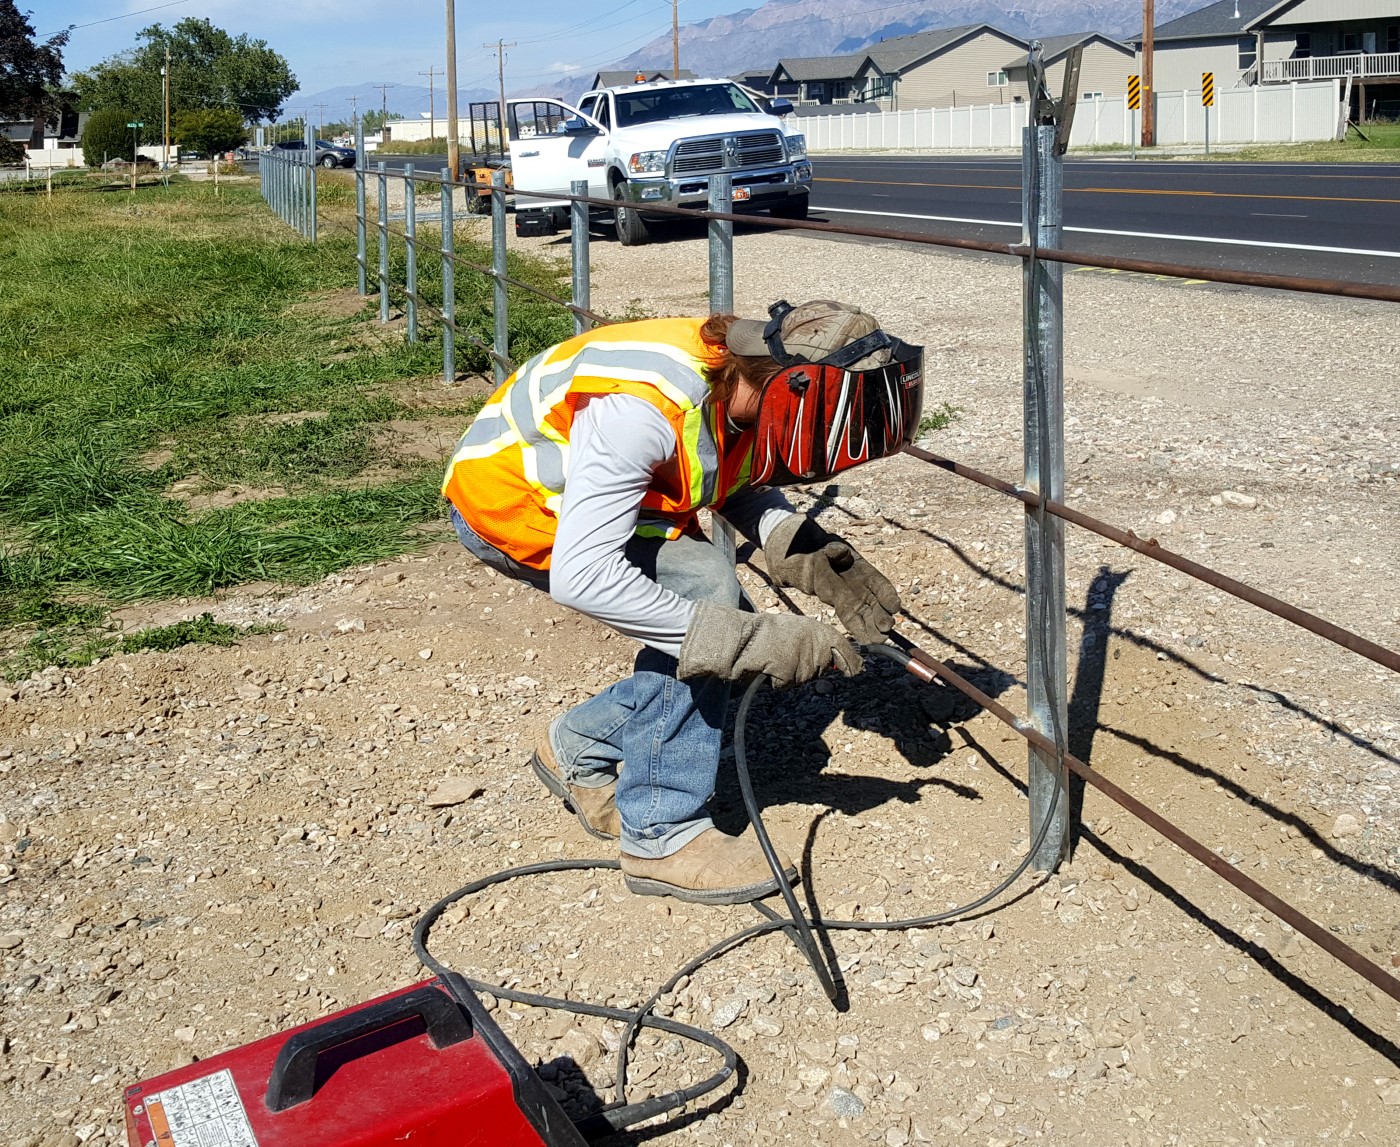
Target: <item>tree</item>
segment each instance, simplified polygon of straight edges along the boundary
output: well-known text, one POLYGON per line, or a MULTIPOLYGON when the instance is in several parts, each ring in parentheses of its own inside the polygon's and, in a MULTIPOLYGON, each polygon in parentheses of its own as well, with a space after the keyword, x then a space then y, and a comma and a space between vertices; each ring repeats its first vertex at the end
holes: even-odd
POLYGON ((207 156, 217 155, 234 149, 246 142, 248 134, 240 112, 229 109, 206 109, 186 112, 181 115, 175 135, 177 142, 183 147, 198 151, 207 156))
POLYGON ((28 19, 29 13, 21 14, 13 0, 0 0, 0 119, 21 120, 48 114, 56 108, 54 90, 63 74, 62 50, 69 38, 68 31, 57 33, 41 44, 35 38, 35 31, 28 19))
POLYGON ((235 37, 204 19, 186 18, 167 29, 157 23, 137 34, 138 46, 103 61, 73 78, 85 110, 118 106, 133 111, 148 123, 161 123, 162 109, 161 71, 169 51, 172 116, 177 122, 184 112, 205 109, 237 110, 246 121, 275 119, 287 97, 299 86, 285 59, 267 46, 266 41, 242 35, 235 37))
POLYGON ((392 112, 386 114, 379 110, 367 110, 361 118, 366 133, 371 133, 379 130, 385 122, 393 122, 405 119, 401 114, 392 112))
POLYGON ((137 132, 126 126, 132 119, 127 113, 114 108, 103 108, 88 116, 80 141, 86 166, 97 168, 107 159, 119 157, 134 159, 134 143, 137 132))

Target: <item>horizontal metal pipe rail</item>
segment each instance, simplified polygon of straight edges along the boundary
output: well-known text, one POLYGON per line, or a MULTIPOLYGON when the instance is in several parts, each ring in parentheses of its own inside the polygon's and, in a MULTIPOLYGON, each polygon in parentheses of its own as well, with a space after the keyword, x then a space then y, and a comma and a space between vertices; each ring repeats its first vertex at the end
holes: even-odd
POLYGON ((1043 506, 1047 512, 1175 569, 1260 608, 1396 672, 1400 672, 1400 654, 1249 585, 1160 546, 1155 539, 1143 539, 1130 530, 1124 530, 1053 500, 1040 501, 1037 495, 1011 483, 911 444, 904 453, 1032 506, 1043 506))
MULTIPOLYGON (((1059 758, 1071 771, 1392 998, 1400 1002, 1400 981, 1171 822, 1076 757, 955 672, 898 634, 893 638, 922 669, 923 680, 942 679, 1040 749, 1059 758)), ((656 205, 647 211, 682 219, 728 221, 772 228, 878 239, 1009 256, 1288 291, 1400 303, 1400 287, 1198 267, 918 233, 656 205)), ((914 457, 1051 514, 1195 578, 1400 673, 1400 654, 1284 601, 1122 529, 993 476, 912 445, 904 451, 914 457)), ((615 209, 615 201, 596 197, 515 191, 515 195, 615 209)), ((511 277, 503 280, 601 324, 611 321, 511 277)), ((501 364, 512 369, 515 365, 468 332, 458 332, 501 364)), ((492 268, 453 256, 452 260, 488 276, 498 274, 492 268)), ((475 189, 479 186, 424 175, 421 179, 475 189)), ((457 326, 430 304, 424 304, 457 332, 457 326)))

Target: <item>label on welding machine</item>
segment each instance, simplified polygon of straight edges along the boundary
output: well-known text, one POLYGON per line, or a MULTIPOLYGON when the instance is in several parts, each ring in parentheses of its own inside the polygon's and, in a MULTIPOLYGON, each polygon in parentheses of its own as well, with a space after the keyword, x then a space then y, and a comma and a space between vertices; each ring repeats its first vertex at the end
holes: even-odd
POLYGON ((230 1071, 224 1070, 151 1095, 143 1099, 155 1142, 160 1147, 254 1147, 258 1146, 230 1071))

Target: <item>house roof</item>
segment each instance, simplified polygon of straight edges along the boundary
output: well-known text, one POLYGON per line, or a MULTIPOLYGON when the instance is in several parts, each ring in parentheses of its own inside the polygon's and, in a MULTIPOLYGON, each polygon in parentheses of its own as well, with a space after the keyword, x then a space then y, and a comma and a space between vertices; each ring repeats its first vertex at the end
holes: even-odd
POLYGON ((1073 34, 1039 38, 1042 45, 1043 57, 1047 63, 1058 59, 1075 46, 1084 45, 1094 40, 1098 40, 1127 54, 1133 53, 1131 47, 1127 44, 1097 32, 1087 31, 1073 34))
MULTIPOLYGON (((1133 48, 1127 44, 1095 32, 1083 32, 1067 35, 1039 38, 1042 46, 1043 60, 1047 66, 1056 62, 1068 53, 1073 47, 1087 44, 1095 39, 1121 51, 1126 55, 1133 55, 1133 48)), ((1019 55, 1007 62, 1011 64, 1025 64, 1025 55, 1019 55)))
MULTIPOLYGON (((626 70, 607 70, 596 73, 591 89, 626 85, 635 83, 638 75, 644 76, 647 81, 673 79, 671 69, 647 68, 626 70)), ((698 75, 687 69, 680 69, 679 79, 696 79, 698 75)))
POLYGON ((780 69, 793 82, 803 82, 825 80, 853 79, 867 60, 867 52, 834 56, 782 58, 773 70, 772 75, 775 79, 780 69))
MULTIPOLYGON (((1154 27, 1154 42, 1190 39, 1236 36, 1248 31, 1259 18, 1280 5, 1279 0, 1219 0, 1176 19, 1154 27)), ((1137 46, 1143 38, 1141 32, 1128 41, 1137 46)))
POLYGON ((884 73, 900 73, 938 53, 942 52, 983 31, 989 31, 1015 45, 1023 45, 1023 41, 986 23, 980 23, 926 31, 907 36, 888 39, 868 46, 864 51, 884 73))

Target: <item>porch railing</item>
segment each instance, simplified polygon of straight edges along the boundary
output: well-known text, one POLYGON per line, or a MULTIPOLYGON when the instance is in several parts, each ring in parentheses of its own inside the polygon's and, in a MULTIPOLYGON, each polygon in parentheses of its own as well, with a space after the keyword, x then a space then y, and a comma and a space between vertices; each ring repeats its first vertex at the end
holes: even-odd
POLYGON ((1262 74, 1264 83, 1341 78, 1350 75, 1357 79, 1400 76, 1400 52, 1308 57, 1264 62, 1262 74))

